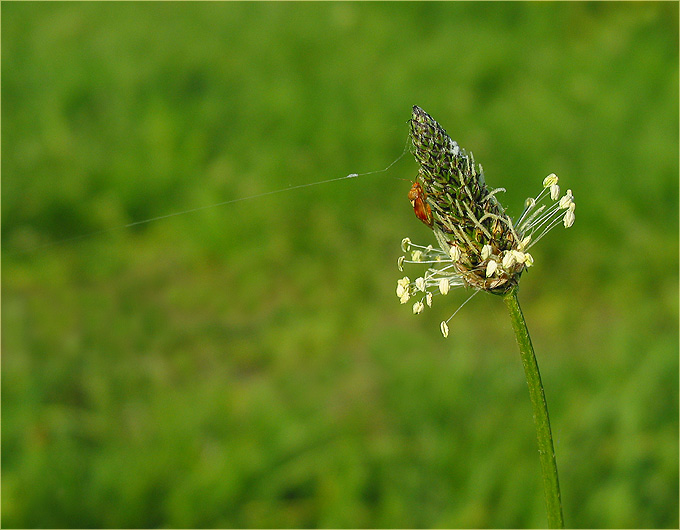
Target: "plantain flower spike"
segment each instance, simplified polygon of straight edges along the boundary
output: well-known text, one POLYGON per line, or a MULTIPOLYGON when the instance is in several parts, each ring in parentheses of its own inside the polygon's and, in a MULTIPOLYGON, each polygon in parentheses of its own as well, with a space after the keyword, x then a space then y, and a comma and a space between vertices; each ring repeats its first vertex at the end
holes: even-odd
MULTIPOLYGON (((422 263, 430 265, 425 275, 412 282, 405 277, 398 284, 397 294, 403 304, 411 297, 422 296, 421 302, 414 306, 414 313, 419 314, 424 308, 422 300, 426 300, 430 306, 433 296, 447 294, 450 288, 462 286, 495 294, 505 294, 517 285, 523 272, 534 264, 534 259, 527 251, 555 226, 561 222, 568 228, 573 225, 575 205, 571 189, 561 196, 557 177, 554 173, 543 179, 543 189, 536 197, 527 199, 523 213, 515 222, 506 213, 496 196, 503 188, 491 189, 486 185, 482 165, 475 165, 474 157, 459 146, 433 118, 418 106, 414 106, 410 123, 410 133, 415 158, 421 167, 409 196, 417 217, 432 229, 440 248, 416 245, 407 238, 402 241, 402 250, 411 256, 399 257, 398 265, 401 271, 405 263, 422 263)), ((442 333, 447 337, 450 318, 441 324, 442 333)))

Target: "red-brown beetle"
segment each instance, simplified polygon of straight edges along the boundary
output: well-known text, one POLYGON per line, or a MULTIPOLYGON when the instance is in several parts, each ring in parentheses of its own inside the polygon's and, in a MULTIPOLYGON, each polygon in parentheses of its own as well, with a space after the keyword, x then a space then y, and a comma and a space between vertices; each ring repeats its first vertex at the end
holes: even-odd
POLYGON ((430 206, 427 204, 426 200, 427 196, 421 185, 416 180, 413 185, 408 194, 408 197, 414 210, 416 217, 431 228, 433 225, 433 218, 430 206))

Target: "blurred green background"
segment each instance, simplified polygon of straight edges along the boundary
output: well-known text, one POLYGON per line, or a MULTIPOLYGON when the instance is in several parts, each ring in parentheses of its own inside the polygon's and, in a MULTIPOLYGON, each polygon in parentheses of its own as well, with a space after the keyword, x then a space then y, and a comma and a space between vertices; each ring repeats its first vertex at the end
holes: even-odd
POLYGON ((537 265, 524 276, 520 296, 539 359, 552 419, 567 526, 578 527, 678 527, 678 3, 465 3, 2 3, 2 522, 4 527, 537 527, 547 525, 530 403, 520 360, 503 302, 494 296, 476 296, 450 323, 450 339, 443 339, 438 327, 468 295, 457 290, 417 317, 395 297, 400 239, 436 243, 427 228, 416 219, 406 197, 418 167, 408 153, 390 171, 210 208, 125 229, 123 224, 386 166, 404 150, 412 104, 422 106, 483 164, 489 185, 508 188, 501 200, 515 216, 548 173, 556 172, 577 197, 576 224, 567 232, 560 226, 531 250, 537 265))

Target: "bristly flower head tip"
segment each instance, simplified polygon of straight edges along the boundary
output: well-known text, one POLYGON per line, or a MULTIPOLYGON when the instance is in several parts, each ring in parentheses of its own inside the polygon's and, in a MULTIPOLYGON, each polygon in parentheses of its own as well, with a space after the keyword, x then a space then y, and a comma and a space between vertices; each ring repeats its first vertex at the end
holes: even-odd
MULTIPOLYGON (((403 255, 398 262, 399 270, 406 263, 425 263, 430 265, 425 274, 414 282, 405 277, 398 281, 397 294, 403 304, 411 297, 422 293, 422 298, 413 305, 413 313, 418 314, 424 310, 424 300, 430 307, 433 295, 448 293, 451 287, 463 286, 496 294, 505 294, 517 285, 523 271, 534 264, 533 257, 526 251, 562 220, 566 228, 573 226, 575 205, 571 189, 561 199, 557 176, 553 172, 543 180, 543 189, 536 197, 527 199, 525 209, 515 222, 506 213, 495 195, 505 189, 491 189, 486 185, 482 165, 476 165, 472 154, 461 148, 432 117, 419 107, 414 105, 410 122, 410 134, 415 158, 420 167, 409 197, 417 217, 433 230, 439 248, 414 244, 407 238, 401 241, 403 253, 411 253, 410 259, 403 255)), ((440 325, 443 335, 448 336, 447 320, 440 325)))

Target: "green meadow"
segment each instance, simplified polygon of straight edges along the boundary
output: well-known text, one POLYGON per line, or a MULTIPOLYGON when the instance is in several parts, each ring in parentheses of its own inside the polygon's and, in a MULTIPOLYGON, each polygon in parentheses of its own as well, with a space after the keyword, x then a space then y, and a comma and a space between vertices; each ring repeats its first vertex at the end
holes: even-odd
POLYGON ((678 528, 678 390, 678 4, 671 2, 176 3, 4 2, 2 12, 2 526, 6 527, 474 528, 545 527, 547 521, 528 389, 508 316, 500 296, 476 295, 451 321, 448 340, 438 328, 470 295, 456 289, 416 316, 394 296, 397 278, 422 276, 424 267, 397 268, 401 238, 436 245, 432 232, 416 219, 407 196, 418 167, 409 151, 386 171, 302 188, 307 184, 383 169, 404 153, 412 105, 421 106, 483 165, 488 185, 508 190, 497 196, 514 217, 553 171, 576 198, 576 223, 567 231, 560 225, 531 250, 536 264, 523 275, 519 296, 535 346, 550 410, 566 525, 584 528, 678 528))

